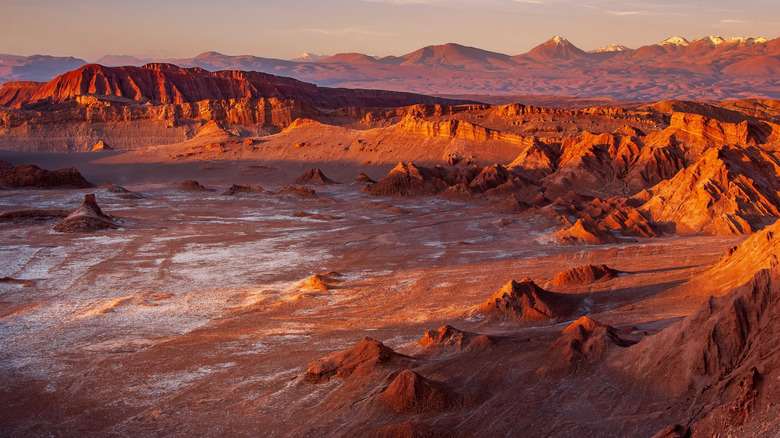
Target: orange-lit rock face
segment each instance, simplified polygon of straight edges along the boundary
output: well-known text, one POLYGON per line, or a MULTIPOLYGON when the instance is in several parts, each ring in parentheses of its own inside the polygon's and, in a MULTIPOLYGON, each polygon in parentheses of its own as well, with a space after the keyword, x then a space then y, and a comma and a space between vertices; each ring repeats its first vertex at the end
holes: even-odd
POLYGON ((526 278, 519 282, 510 281, 490 298, 479 306, 479 311, 488 316, 503 319, 509 318, 526 322, 543 321, 550 321, 568 317, 577 305, 576 301, 573 297, 543 290, 531 280, 526 278))

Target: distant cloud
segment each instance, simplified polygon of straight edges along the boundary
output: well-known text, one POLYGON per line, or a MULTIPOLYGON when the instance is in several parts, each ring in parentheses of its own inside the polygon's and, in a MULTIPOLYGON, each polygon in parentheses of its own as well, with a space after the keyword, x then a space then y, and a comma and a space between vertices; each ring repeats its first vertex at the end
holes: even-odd
POLYGON ((669 15, 674 15, 679 16, 683 14, 675 12, 658 11, 642 10, 629 10, 621 11, 608 9, 593 5, 581 3, 577 5, 581 7, 597 10, 607 15, 620 17, 623 16, 646 16, 669 15))
POLYGON ((397 35, 394 33, 377 31, 368 29, 350 27, 346 28, 333 29, 313 28, 301 29, 305 32, 317 33, 328 36, 356 36, 354 35, 363 36, 390 36, 397 35))
POLYGON ((603 10, 607 15, 620 16, 632 16, 655 15, 659 15, 659 13, 647 11, 640 10, 636 11, 619 11, 603 10))
POLYGON ((726 19, 719 21, 722 23, 745 23, 748 21, 744 20, 726 19))

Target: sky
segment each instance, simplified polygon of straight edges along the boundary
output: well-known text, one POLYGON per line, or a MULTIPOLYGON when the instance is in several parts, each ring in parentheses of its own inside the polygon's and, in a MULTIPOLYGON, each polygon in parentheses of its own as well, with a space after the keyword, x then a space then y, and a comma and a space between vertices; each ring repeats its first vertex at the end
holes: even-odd
POLYGON ((42 54, 79 57, 91 62, 105 55, 130 55, 142 58, 188 58, 210 50, 230 55, 251 55, 289 60, 304 52, 333 55, 337 53, 356 52, 379 56, 402 55, 428 45, 452 42, 511 55, 524 53, 555 35, 564 37, 585 51, 615 43, 634 48, 659 42, 671 36, 682 36, 690 40, 710 35, 729 36, 761 36, 771 39, 780 37, 780 0, 641 0, 624 2, 600 0, 170 0, 0 0, 0 15, 4 24, 0 27, 0 53, 22 55, 42 54))

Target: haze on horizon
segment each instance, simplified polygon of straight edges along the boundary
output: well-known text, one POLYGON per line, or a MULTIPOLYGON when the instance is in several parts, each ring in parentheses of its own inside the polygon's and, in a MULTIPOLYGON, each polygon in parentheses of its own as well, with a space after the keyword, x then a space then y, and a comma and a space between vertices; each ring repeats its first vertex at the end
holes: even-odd
POLYGON ((170 58, 194 56, 205 51, 290 59, 304 52, 328 54, 359 52, 381 56, 405 54, 424 46, 452 42, 513 55, 523 53, 554 35, 562 35, 582 49, 591 50, 616 42, 634 48, 660 41, 674 35, 695 39, 709 35, 778 37, 780 26, 780 3, 775 0, 680 0, 639 0, 619 4, 603 0, 337 0, 325 2, 310 0, 267 1, 229 0, 218 2, 202 0, 138 1, 96 0, 57 1, 53 0, 0 0, 0 8, 5 18, 0 34, 0 53, 23 55, 42 54, 77 57, 93 61, 107 54, 136 56, 142 58, 170 58))

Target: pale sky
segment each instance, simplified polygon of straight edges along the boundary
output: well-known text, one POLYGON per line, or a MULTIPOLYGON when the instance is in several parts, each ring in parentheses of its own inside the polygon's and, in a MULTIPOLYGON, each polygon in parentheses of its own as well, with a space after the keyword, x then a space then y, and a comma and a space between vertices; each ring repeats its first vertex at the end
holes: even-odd
POLYGON ((626 2, 597 0, 247 0, 0 0, 0 53, 23 55, 42 54, 77 57, 92 61, 106 54, 159 58, 184 58, 211 50, 231 55, 245 55, 289 59, 303 52, 326 54, 357 52, 381 56, 405 54, 428 45, 452 42, 513 55, 523 53, 555 35, 563 36, 582 49, 588 51, 614 42, 634 48, 658 42, 671 36, 682 36, 690 40, 710 35, 731 36, 761 36, 771 39, 780 37, 780 0, 641 0, 626 2))

